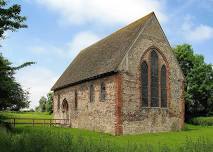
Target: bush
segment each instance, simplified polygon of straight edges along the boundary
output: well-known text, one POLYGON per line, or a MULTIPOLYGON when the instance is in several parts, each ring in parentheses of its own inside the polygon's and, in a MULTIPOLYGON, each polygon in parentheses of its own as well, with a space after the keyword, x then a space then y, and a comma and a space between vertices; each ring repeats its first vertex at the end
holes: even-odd
POLYGON ((0 115, 0 130, 2 130, 11 131, 12 129, 12 127, 10 123, 4 121, 4 119, 5 117, 0 115))
POLYGON ((205 126, 213 126, 213 117, 196 117, 194 118, 193 118, 189 121, 191 124, 205 126))

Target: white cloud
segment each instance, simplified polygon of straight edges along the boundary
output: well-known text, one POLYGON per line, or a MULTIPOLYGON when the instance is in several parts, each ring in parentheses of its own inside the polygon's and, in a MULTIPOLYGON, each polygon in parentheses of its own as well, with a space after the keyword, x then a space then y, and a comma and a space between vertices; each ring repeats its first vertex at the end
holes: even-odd
POLYGON ((96 42, 100 39, 100 37, 93 33, 88 31, 83 31, 85 32, 81 32, 74 36, 70 43, 68 45, 70 52, 70 53, 73 58, 76 57, 79 52, 83 49, 96 42))
MULTIPOLYGON (((33 66, 27 68, 23 70, 18 71, 16 75, 17 81, 22 85, 24 89, 29 91, 30 93, 29 97, 32 102, 31 102, 30 106, 31 108, 35 108, 38 104, 38 102, 41 97, 41 96, 45 96, 50 90, 54 83, 55 83, 59 76, 54 73, 48 69, 40 66, 33 65, 33 66)), ((45 55, 49 56, 53 54, 61 57, 73 59, 83 48, 87 47, 100 39, 97 35, 93 33, 88 31, 84 31, 77 34, 73 37, 71 41, 61 48, 60 48, 53 46, 44 44, 33 46, 28 47, 28 51, 29 50, 39 55, 45 55)))
POLYGON ((196 25, 192 22, 192 18, 188 17, 185 20, 183 25, 182 26, 182 33, 185 39, 191 42, 202 42, 206 40, 208 40, 212 38, 213 38, 213 27, 207 25, 199 24, 201 25, 196 25))
POLYGON ((59 47, 41 42, 36 43, 36 45, 32 45, 27 48, 27 49, 35 54, 40 55, 51 56, 55 56, 68 59, 72 59, 77 56, 78 53, 83 49, 96 42, 100 39, 100 37, 94 33, 89 31, 82 31, 73 36, 73 38, 69 41, 71 42, 64 43, 66 44, 60 47, 59 47))
POLYGON ((192 31, 189 31, 187 38, 188 40, 195 41, 202 41, 207 40, 213 38, 213 27, 208 26, 206 25, 202 25, 202 24, 198 26, 193 29, 190 30, 192 31))
POLYGON ((50 90, 53 85, 56 81, 58 77, 58 76, 51 71, 49 69, 33 65, 33 66, 27 68, 18 72, 17 71, 16 77, 18 82, 20 82, 24 89, 29 91, 30 95, 30 100, 32 101, 30 105, 31 108, 35 108, 35 106, 38 106, 38 102, 41 96, 45 96, 50 90))
POLYGON ((40 43, 35 44, 37 45, 32 45, 27 48, 27 50, 28 50, 34 53, 34 54, 41 55, 48 55, 53 56, 51 55, 56 55, 58 57, 65 58, 69 57, 66 55, 69 54, 69 50, 66 49, 68 48, 63 48, 62 46, 62 48, 48 44, 40 43))
POLYGON ((143 16, 153 11, 155 11, 155 12, 161 21, 162 22, 167 20, 167 18, 163 11, 164 7, 164 2, 165 0, 133 0, 34 0, 38 3, 46 7, 51 10, 55 11, 61 15, 62 19, 68 23, 75 24, 82 24, 88 22, 94 22, 96 21, 104 23, 128 23, 142 17, 143 16))

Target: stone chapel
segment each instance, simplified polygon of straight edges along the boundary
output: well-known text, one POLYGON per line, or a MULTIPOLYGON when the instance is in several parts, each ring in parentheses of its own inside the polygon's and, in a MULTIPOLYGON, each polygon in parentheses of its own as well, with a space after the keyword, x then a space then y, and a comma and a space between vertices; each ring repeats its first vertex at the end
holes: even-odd
POLYGON ((115 32, 94 44, 82 50, 59 78, 52 88, 54 92, 54 98, 53 111, 55 119, 69 119, 69 126, 75 128, 79 128, 108 133, 115 135, 130 134, 138 134, 150 132, 158 132, 180 130, 184 124, 184 77, 175 55, 155 14, 153 12, 115 32))

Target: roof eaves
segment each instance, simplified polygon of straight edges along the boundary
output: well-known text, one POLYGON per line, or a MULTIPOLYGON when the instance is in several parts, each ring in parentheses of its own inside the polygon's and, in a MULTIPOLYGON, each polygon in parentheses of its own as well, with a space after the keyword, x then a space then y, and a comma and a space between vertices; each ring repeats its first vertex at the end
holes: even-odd
POLYGON ((72 83, 65 85, 55 88, 54 89, 54 85, 51 89, 51 91, 55 91, 66 88, 72 86, 85 82, 93 80, 104 77, 113 75, 117 73, 119 71, 112 71, 110 72, 105 73, 98 75, 96 75, 96 76, 84 79, 77 82, 72 83))

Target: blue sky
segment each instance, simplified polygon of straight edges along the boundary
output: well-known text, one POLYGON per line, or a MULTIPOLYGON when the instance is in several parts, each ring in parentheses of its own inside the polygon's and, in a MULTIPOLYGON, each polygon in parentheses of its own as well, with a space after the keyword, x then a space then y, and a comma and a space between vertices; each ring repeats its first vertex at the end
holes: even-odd
POLYGON ((8 32, 5 40, 1 42, 2 46, 0 52, 12 62, 16 65, 20 64, 26 61, 35 61, 37 64, 19 71, 16 76, 18 81, 30 92, 31 107, 38 105, 38 101, 41 96, 46 94, 54 83, 78 53, 82 49, 137 19, 153 11, 155 12, 172 46, 183 43, 188 43, 192 45, 196 53, 204 55, 206 63, 213 63, 213 0, 156 0, 69 0, 23 0, 18 2, 22 7, 22 14, 27 16, 27 22, 28 28, 20 30, 14 33, 8 32))

